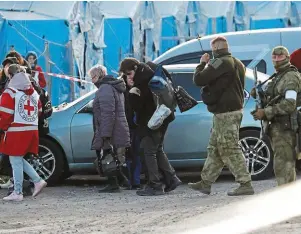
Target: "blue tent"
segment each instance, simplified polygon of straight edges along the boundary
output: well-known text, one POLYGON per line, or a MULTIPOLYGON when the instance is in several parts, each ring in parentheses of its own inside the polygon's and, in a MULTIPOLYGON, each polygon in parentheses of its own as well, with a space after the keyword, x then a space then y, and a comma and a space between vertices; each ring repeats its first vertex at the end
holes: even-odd
MULTIPOLYGON (((43 71, 67 75, 90 81, 88 70, 97 63, 104 64, 110 74, 117 75, 119 64, 123 58, 130 56, 135 57, 141 61, 152 60, 174 46, 198 36, 233 31, 255 29, 300 26, 301 3, 297 2, 265 2, 259 1, 255 2, 225 1, 216 2, 204 1, 177 1, 171 2, 149 1, 117 1, 45 2, 21 2, 12 1, 8 2, 0 2, 0 10, 1 20, 0 25, 1 33, 0 44, 1 60, 12 46, 24 56, 30 50, 36 51, 39 57, 38 62, 42 67, 43 71)), ((49 89, 54 105, 70 101, 91 90, 94 85, 65 80, 54 76, 47 76, 49 89)))
MULTIPOLYGON (((1 21, 0 28, 1 32, 0 45, 0 57, 1 61, 4 59, 6 54, 13 48, 25 57, 28 51, 35 51, 38 56, 38 63, 44 71, 63 74, 70 74, 71 68, 70 67, 72 58, 69 59, 71 48, 69 45, 69 30, 68 21, 62 17, 48 16, 43 13, 38 13, 38 6, 34 6, 37 12, 28 12, 24 10, 28 5, 24 4, 27 2, 18 2, 22 5, 15 6, 14 11, 9 9, 3 9, 2 2, 0 5, 1 21)), ((45 75, 47 79, 49 93, 51 93, 53 105, 70 100, 71 87, 69 81, 45 75)), ((45 9, 45 4, 42 9, 45 9)))

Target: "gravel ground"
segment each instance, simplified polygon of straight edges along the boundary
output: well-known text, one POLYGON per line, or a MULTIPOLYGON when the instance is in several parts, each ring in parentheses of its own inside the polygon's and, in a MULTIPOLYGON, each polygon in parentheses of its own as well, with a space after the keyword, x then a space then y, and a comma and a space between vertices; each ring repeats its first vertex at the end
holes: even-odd
MULTIPOLYGON (((124 190, 120 193, 112 194, 100 194, 97 192, 99 187, 103 186, 103 181, 93 176, 86 177, 80 176, 69 179, 64 185, 57 187, 47 187, 44 192, 36 198, 26 197, 23 202, 13 204, 0 201, 0 233, 111 233, 174 233, 188 230, 190 221, 197 220, 197 226, 200 227, 206 224, 206 219, 202 219, 202 215, 215 211, 224 206, 230 205, 245 198, 246 197, 229 197, 225 194, 227 190, 236 186, 231 176, 222 176, 220 180, 214 184, 212 195, 207 196, 191 190, 187 187, 187 183, 191 178, 184 178, 184 184, 174 191, 167 195, 155 197, 142 197, 136 196, 135 191, 128 191, 124 190)), ((301 233, 301 217, 299 217, 256 232, 257 233, 271 234, 282 233, 301 233)), ((257 194, 277 186, 274 180, 267 180, 263 181, 253 182, 257 194)), ((3 197, 6 191, 0 189, 0 196, 3 197)))

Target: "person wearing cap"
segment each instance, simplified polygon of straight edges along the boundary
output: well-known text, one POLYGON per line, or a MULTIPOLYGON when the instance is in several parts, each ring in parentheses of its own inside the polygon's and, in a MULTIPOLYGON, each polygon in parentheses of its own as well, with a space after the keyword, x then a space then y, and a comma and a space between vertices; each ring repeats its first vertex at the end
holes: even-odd
POLYGON ((201 173, 201 180, 196 183, 188 183, 189 187, 202 193, 210 195, 211 191, 211 186, 216 181, 225 165, 226 165, 234 176, 236 182, 241 185, 232 191, 228 191, 229 196, 251 195, 255 194, 252 186, 250 174, 247 169, 244 156, 241 149, 238 144, 239 140, 239 132, 243 114, 245 76, 246 68, 239 59, 233 57, 229 51, 229 46, 225 37, 218 36, 210 42, 214 59, 210 59, 210 55, 206 53, 202 56, 194 74, 193 81, 197 86, 202 87, 205 95, 205 89, 208 89, 214 99, 209 100, 208 97, 202 94, 203 101, 207 106, 208 111, 213 113, 213 124, 209 141, 208 150, 208 155, 201 173))
POLYGON ((46 80, 43 73, 42 69, 37 63, 37 54, 33 51, 29 51, 27 54, 25 59, 28 61, 34 74, 32 75, 35 77, 37 71, 38 73, 38 83, 41 88, 45 88, 46 86, 46 80))
POLYGON ((268 84, 265 91, 265 94, 267 98, 267 103, 274 98, 279 97, 276 102, 262 109, 252 112, 253 116, 255 120, 266 120, 270 122, 267 133, 271 140, 274 154, 274 171, 278 186, 292 182, 296 180, 296 172, 295 167, 296 157, 296 153, 295 149, 296 145, 296 125, 291 120, 293 115, 296 114, 297 108, 297 94, 301 92, 301 78, 297 68, 290 63, 290 55, 288 49, 282 46, 276 46, 272 52, 272 59, 276 73, 274 78, 268 84))
POLYGON ((42 110, 42 106, 39 100, 39 96, 32 86, 28 74, 19 71, 15 67, 11 69, 16 73, 9 82, 8 86, 2 94, 0 104, 0 131, 1 135, 0 152, 8 156, 13 170, 14 190, 9 196, 2 198, 6 201, 23 201, 23 171, 27 174, 35 185, 33 196, 37 196, 47 184, 37 173, 33 168, 23 157, 29 152, 36 154, 38 154, 39 139, 38 128, 38 117, 42 110))

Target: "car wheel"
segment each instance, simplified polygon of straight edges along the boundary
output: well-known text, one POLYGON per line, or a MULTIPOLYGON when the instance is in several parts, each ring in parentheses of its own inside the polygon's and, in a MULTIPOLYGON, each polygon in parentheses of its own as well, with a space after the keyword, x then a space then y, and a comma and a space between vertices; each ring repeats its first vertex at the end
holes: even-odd
POLYGON ((32 157, 28 160, 29 162, 34 168, 41 177, 42 178, 47 181, 48 184, 51 185, 57 184, 60 180, 63 172, 64 166, 64 157, 63 153, 57 144, 49 139, 42 138, 40 139, 39 148, 39 156, 37 157, 32 157))
POLYGON ((266 179, 273 176, 273 154, 271 146, 269 139, 260 139, 260 131, 254 130, 246 130, 241 132, 240 133, 240 137, 239 144, 243 152, 246 162, 249 171, 253 180, 261 180, 266 179))

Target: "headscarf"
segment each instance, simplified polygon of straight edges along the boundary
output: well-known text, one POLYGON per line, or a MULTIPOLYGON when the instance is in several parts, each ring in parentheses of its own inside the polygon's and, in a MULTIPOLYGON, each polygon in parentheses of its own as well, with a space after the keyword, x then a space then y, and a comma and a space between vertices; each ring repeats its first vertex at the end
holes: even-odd
POLYGON ((15 74, 10 81, 8 85, 8 88, 12 88, 20 90, 26 90, 30 89, 31 85, 31 83, 28 74, 24 73, 25 72, 22 72, 15 74))

